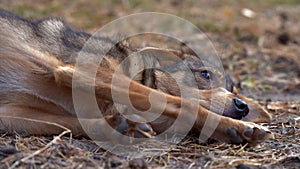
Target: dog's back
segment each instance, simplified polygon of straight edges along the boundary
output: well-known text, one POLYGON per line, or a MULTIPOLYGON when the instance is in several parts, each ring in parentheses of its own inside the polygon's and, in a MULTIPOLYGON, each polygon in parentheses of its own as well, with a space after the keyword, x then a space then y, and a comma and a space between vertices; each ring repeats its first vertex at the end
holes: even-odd
MULTIPOLYGON (((0 90, 1 96, 0 102, 9 102, 8 96, 9 97, 17 99, 16 102, 25 101, 27 99, 19 99, 13 96, 13 93, 31 95, 37 98, 45 99, 58 105, 62 102, 69 102, 67 101, 63 101, 64 96, 55 96, 46 92, 47 91, 58 94, 61 93, 67 93, 62 91, 55 91, 57 90, 53 75, 53 69, 58 66, 67 64, 74 65, 79 52, 90 37, 90 34, 72 29, 61 20, 54 18, 32 21, 22 18, 7 11, 0 9, 0 55, 1 59, 0 68, 0 84, 1 88, 0 90), (53 98, 49 98, 49 96, 53 96, 53 98)), ((110 52, 106 55, 117 56, 119 57, 118 64, 127 54, 124 49, 125 47, 119 45, 110 50, 110 52)), ((115 45, 115 41, 105 36, 101 37, 98 36, 92 40, 102 47, 115 45)), ((111 62, 104 59, 102 65, 108 69, 113 69, 114 66, 111 62)), ((72 110, 71 106, 65 107, 68 111, 72 110)))

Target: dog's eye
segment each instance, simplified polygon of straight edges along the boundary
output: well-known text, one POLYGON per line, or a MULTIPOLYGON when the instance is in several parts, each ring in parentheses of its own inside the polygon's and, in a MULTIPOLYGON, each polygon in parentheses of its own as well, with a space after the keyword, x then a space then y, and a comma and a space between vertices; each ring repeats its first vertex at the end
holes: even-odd
POLYGON ((201 77, 207 80, 211 80, 212 76, 212 72, 205 70, 204 70, 200 72, 201 77))

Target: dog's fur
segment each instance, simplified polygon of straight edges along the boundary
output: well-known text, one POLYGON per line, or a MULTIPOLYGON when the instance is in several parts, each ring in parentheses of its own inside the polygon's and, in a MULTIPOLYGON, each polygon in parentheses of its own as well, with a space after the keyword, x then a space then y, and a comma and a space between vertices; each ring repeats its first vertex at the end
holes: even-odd
MULTIPOLYGON (((196 131, 201 131, 207 118, 221 120, 211 137, 218 140, 233 143, 247 142, 251 145, 255 145, 269 138, 271 133, 265 128, 252 122, 269 122, 271 117, 261 106, 254 101, 238 94, 228 79, 213 68, 205 67, 198 57, 182 51, 147 47, 140 49, 133 49, 123 41, 117 43, 111 38, 104 36, 91 37, 88 33, 73 30, 60 20, 51 18, 37 21, 32 21, 22 18, 4 10, 0 10, 0 121, 0 129, 10 132, 17 131, 24 131, 30 134, 41 134, 45 135, 58 134, 65 128, 70 129, 73 134, 87 136, 82 128, 92 130, 99 139, 109 139, 111 133, 107 133, 106 121, 113 127, 124 133, 131 134, 136 137, 150 137, 155 133, 160 133, 166 130, 182 111, 186 117, 196 117, 195 124, 191 124, 196 131), (91 94, 86 88, 94 85, 89 83, 93 77, 88 73, 89 68, 96 65, 84 65, 85 70, 75 70, 75 64, 79 53, 88 39, 93 43, 104 48, 108 46, 113 46, 105 56, 97 70, 95 83, 95 93, 99 109, 104 113, 104 117, 91 113, 93 110, 89 107, 82 106, 83 111, 87 114, 80 114, 80 124, 77 118, 72 99, 72 87, 81 92, 83 97, 91 94), (135 123, 130 120, 125 121, 126 124, 124 128, 124 117, 120 116, 113 102, 128 106, 128 96, 132 105, 137 110, 144 111, 152 107, 151 112, 145 113, 155 115, 161 108, 164 115, 148 124, 143 122, 135 123), (199 94, 199 98, 184 99, 180 97, 179 86, 185 86, 190 91, 199 94), (213 108, 209 110, 213 101, 211 96, 212 92, 216 94, 217 102, 225 102, 225 108, 223 112, 213 108), (166 104, 162 109, 159 99, 152 104, 148 97, 154 94, 157 97, 166 99, 166 104), (136 53, 145 57, 132 57, 116 72, 116 67, 130 55, 136 53), (194 76, 188 76, 186 71, 180 68, 185 65, 189 67, 194 76), (144 70, 135 75, 135 70, 146 68, 153 65, 155 68, 144 70), (117 99, 112 97, 112 89, 118 95, 117 99), (242 105, 242 110, 238 110, 236 101, 242 105), (192 87, 191 79, 195 79, 196 87, 192 87), (75 73, 80 76, 74 82, 73 77, 75 73), (126 90, 126 83, 130 84, 129 91, 126 90), (226 85, 221 85, 227 80, 226 85), (179 84, 174 80, 179 80, 179 84)), ((94 57, 88 57, 98 52, 88 48, 84 51, 88 61, 94 57)), ((132 118, 145 118, 131 113, 132 118)), ((131 107, 124 110, 130 113, 131 107)))

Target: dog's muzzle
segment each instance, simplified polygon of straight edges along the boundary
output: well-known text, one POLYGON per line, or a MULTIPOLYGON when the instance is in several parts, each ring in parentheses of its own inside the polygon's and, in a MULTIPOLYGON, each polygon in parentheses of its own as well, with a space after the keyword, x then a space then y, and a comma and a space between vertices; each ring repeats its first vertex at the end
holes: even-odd
POLYGON ((226 107, 222 115, 225 116, 235 119, 237 119, 239 120, 248 115, 249 111, 249 108, 246 102, 236 97, 234 98, 233 98, 230 104, 226 106, 226 107))
POLYGON ((233 104, 235 111, 237 119, 241 119, 246 116, 248 115, 249 109, 247 103, 242 100, 238 98, 233 98, 233 104))

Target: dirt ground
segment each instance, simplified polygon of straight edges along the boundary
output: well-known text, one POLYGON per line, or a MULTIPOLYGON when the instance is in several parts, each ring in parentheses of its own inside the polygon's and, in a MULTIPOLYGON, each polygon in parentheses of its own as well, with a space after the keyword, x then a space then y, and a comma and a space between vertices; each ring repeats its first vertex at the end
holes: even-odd
POLYGON ((138 12, 152 11, 170 13, 188 20, 204 31, 212 41, 220 56, 226 72, 232 76, 238 88, 244 95, 256 99, 274 116, 271 124, 262 124, 270 129, 274 134, 274 138, 267 141, 254 148, 250 148, 243 145, 233 145, 212 141, 208 143, 198 144, 197 138, 189 136, 171 149, 167 149, 158 155, 131 160, 112 154, 91 141, 86 139, 71 138, 68 133, 62 136, 44 137, 29 136, 25 132, 12 135, 2 132, 0 139, 0 168, 163 168, 235 168, 239 169, 258 168, 300 168, 300 21, 300 0, 238 1, 229 0, 221 1, 196 1, 164 0, 148 1, 127 0, 99 1, 94 0, 88 1, 79 0, 69 1, 52 0, 48 1, 34 1, 0 0, 0 7, 10 10, 23 16, 35 19, 48 16, 60 17, 72 26, 89 32, 93 32, 109 22, 122 16, 138 12), (242 9, 249 9, 255 13, 248 13, 242 9))

